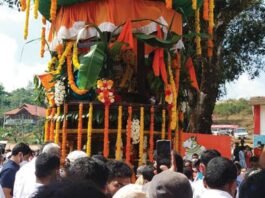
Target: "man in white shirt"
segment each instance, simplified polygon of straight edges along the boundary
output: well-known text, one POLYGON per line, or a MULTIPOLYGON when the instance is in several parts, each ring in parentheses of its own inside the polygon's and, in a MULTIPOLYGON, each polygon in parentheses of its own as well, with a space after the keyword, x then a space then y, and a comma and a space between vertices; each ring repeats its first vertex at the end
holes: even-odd
MULTIPOLYGON (((222 156, 221 155, 218 151, 213 149, 209 149, 204 151, 203 152, 200 157, 200 163, 199 167, 200 171, 204 176, 205 174, 207 165, 209 162, 211 160, 216 157, 222 156)), ((192 183, 193 194, 193 198, 202 198, 202 195, 206 189, 204 184, 203 179, 201 179, 196 181, 192 183)))
MULTIPOLYGON (((32 191, 32 186, 34 186, 36 182, 35 169, 36 157, 34 157, 30 162, 26 164, 22 167, 19 170, 16 174, 14 187, 13 194, 13 198, 28 198, 32 191)), ((60 148, 57 144, 53 143, 47 143, 43 148, 42 153, 47 153, 51 155, 55 155, 59 157, 60 155, 60 148)))
POLYGON ((204 181, 205 181, 207 188, 207 189, 202 195, 203 198, 233 198, 235 194, 236 190, 236 185, 237 171, 236 167, 231 160, 221 157, 217 157, 213 159, 208 163, 204 181))

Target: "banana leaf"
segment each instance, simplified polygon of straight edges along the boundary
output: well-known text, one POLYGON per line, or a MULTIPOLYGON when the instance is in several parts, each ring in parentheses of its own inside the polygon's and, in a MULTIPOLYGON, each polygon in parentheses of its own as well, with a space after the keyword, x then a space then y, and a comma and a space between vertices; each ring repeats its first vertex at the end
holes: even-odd
POLYGON ((98 42, 98 43, 92 46, 90 51, 87 54, 80 58, 80 68, 78 72, 77 83, 78 87, 81 89, 89 89, 93 87, 95 85, 101 70, 104 64, 104 63, 106 56, 106 45, 102 42, 98 42))
POLYGON ((180 40, 181 36, 180 36, 173 32, 171 32, 171 37, 166 40, 160 39, 155 35, 148 35, 141 33, 135 33, 136 38, 154 47, 165 48, 170 48, 180 40))

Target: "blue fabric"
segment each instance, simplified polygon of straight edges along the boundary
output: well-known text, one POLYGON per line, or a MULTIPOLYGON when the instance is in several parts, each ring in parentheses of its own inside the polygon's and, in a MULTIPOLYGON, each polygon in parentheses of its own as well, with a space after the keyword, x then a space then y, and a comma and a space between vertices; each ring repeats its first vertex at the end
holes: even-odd
POLYGON ((2 187, 3 188, 7 188, 11 189, 11 196, 13 193, 13 189, 15 178, 16 173, 19 169, 20 166, 13 161, 11 160, 10 160, 4 164, 3 167, 3 168, 0 174, 0 183, 2 187))

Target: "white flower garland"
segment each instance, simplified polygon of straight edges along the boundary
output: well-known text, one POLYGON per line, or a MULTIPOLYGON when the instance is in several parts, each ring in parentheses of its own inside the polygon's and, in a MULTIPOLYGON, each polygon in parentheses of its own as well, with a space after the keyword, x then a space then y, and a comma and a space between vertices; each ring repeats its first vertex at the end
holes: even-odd
POLYGON ((62 105, 64 101, 66 93, 65 88, 65 87, 64 83, 60 80, 58 80, 55 85, 55 104, 58 106, 62 105))
POLYGON ((139 119, 133 119, 132 123, 131 132, 132 144, 138 144, 140 140, 140 123, 139 119))

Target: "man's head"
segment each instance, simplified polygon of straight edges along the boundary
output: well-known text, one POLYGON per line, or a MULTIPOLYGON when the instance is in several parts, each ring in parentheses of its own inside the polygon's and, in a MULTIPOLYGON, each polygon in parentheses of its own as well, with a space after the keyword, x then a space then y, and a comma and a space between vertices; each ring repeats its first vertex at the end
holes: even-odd
POLYGON ((250 168, 256 169, 259 168, 259 158, 255 156, 252 156, 252 158, 251 156, 249 160, 250 164, 250 168))
POLYGON ((37 157, 35 165, 36 170, 35 173, 36 176, 39 181, 44 184, 47 184, 51 182, 56 180, 60 166, 60 161, 59 157, 54 155, 50 155, 46 153, 42 153, 37 157))
POLYGON ((192 198, 192 189, 190 184, 189 181, 186 176, 180 173, 175 172, 168 170, 160 173, 155 176, 154 177, 150 183, 148 189, 148 197, 151 198, 173 198, 178 196, 178 195, 183 198, 192 198))
POLYGON ((211 149, 203 151, 202 155, 201 153, 200 162, 200 166, 199 168, 201 173, 205 174, 206 169, 207 165, 209 162, 211 160, 216 157, 220 157, 221 155, 217 150, 213 149, 211 149))
POLYGON ((12 150, 11 155, 17 163, 21 163, 22 162, 24 158, 26 158, 32 154, 32 151, 28 145, 24 143, 20 143, 16 144, 14 148, 12 150))
POLYGON ((48 143, 43 146, 42 153, 46 153, 50 155, 55 155, 59 157, 60 157, 60 149, 59 145, 58 145, 54 143, 50 142, 48 143))
POLYGON ((107 186, 107 193, 111 196, 112 196, 122 187, 126 185, 131 183, 132 170, 131 169, 127 164, 121 161, 113 160, 111 160, 107 162, 107 166, 110 172, 109 174, 107 186))
POLYGON ((239 194, 239 198, 264 198, 265 192, 265 187, 264 189, 265 183, 265 170, 261 170, 263 171, 256 171, 256 172, 252 174, 243 181, 240 187, 239 194))
POLYGON ((143 179, 149 182, 150 181, 151 181, 154 176, 154 170, 153 166, 149 165, 147 165, 143 167, 142 171, 143 179))
POLYGON ((73 164, 73 165, 70 166, 69 172, 70 176, 75 177, 82 178, 86 180, 92 181, 103 191, 105 191, 109 173, 109 171, 107 167, 102 161, 88 157, 84 157, 77 159, 76 159, 73 164))
POLYGON ((234 165, 232 161, 222 157, 217 157, 215 158, 214 158, 208 163, 205 176, 205 181, 208 187, 212 189, 216 189, 225 191, 229 193, 230 193, 233 197, 236 189, 237 167, 234 165))

